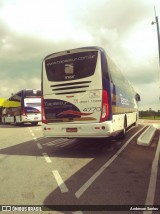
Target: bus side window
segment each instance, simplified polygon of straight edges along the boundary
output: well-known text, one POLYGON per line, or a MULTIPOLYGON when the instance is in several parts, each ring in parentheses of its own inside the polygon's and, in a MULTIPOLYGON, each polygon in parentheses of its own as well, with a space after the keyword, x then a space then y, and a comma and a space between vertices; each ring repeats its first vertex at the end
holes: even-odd
POLYGON ((128 81, 124 76, 117 66, 116 66, 112 60, 108 57, 108 63, 109 71, 111 78, 112 83, 117 87, 120 89, 130 91, 130 94, 132 94, 134 90, 131 88, 131 84, 128 81))
POLYGON ((118 86, 119 85, 123 84, 125 81, 125 79, 122 74, 117 67, 108 56, 107 60, 108 58, 108 66, 112 82, 116 85, 118 86))
POLYGON ((19 94, 16 94, 9 98, 10 101, 20 101, 21 99, 21 93, 17 93, 19 94))
POLYGON ((101 63, 102 68, 102 71, 105 78, 106 79, 110 80, 108 79, 110 79, 109 71, 108 73, 109 68, 107 62, 106 55, 103 51, 103 53, 101 53, 102 62, 101 60, 102 64, 101 63))
POLYGON ((137 93, 136 92, 135 98, 137 102, 140 101, 141 101, 140 95, 137 93))

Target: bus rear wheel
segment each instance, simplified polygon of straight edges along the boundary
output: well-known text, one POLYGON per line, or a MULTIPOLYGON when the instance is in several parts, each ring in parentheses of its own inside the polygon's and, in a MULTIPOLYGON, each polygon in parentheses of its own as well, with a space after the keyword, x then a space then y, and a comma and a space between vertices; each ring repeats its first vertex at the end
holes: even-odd
POLYGON ((6 122, 4 117, 3 122, 6 126, 6 122))
POLYGON ((14 117, 14 123, 17 127, 18 124, 16 120, 16 117, 14 117))
POLYGON ((38 125, 38 122, 32 122, 33 127, 34 126, 38 125))

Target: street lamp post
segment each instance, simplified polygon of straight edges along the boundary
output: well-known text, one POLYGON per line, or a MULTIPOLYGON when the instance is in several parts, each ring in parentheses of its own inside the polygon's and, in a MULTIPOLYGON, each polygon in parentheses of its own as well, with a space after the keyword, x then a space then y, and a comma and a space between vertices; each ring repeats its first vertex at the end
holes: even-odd
MULTIPOLYGON (((157 34, 158 42, 158 46, 159 60, 159 67, 160 65, 160 38, 159 27, 158 16, 156 14, 156 10, 154 5, 155 19, 155 21, 152 21, 152 25, 155 24, 157 25, 157 34)), ((159 99, 160 101, 160 97, 159 95, 159 99)), ((159 87, 160 89, 160 86, 159 87)))
POLYGON ((160 37, 159 28, 158 15, 157 17, 155 7, 154 5, 155 17, 155 21, 152 21, 152 24, 156 24, 157 26, 157 31, 158 45, 159 59, 159 66, 160 64, 160 37))

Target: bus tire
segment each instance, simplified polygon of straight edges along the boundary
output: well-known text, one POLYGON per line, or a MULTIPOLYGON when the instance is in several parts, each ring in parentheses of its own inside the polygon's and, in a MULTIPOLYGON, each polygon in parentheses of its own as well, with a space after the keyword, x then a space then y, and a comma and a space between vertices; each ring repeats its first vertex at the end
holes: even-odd
POLYGON ((38 122, 32 122, 33 127, 34 126, 38 125, 38 122))
POLYGON ((14 117, 14 123, 17 127, 18 124, 16 120, 16 117, 14 117))

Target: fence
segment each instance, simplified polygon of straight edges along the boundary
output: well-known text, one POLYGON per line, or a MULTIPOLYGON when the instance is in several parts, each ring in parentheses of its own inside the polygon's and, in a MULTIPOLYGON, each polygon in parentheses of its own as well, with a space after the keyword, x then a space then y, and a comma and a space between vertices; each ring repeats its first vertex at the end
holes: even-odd
POLYGON ((147 111, 139 111, 139 118, 144 119, 153 119, 160 120, 160 110, 156 111, 151 110, 147 111))

